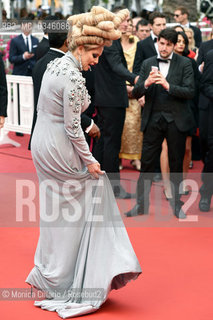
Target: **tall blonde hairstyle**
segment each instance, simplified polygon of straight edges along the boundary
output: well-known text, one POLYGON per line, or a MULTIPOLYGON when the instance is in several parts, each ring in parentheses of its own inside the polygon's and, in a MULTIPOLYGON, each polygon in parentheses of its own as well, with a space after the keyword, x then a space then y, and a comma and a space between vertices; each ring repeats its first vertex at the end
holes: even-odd
POLYGON ((78 46, 83 45, 87 50, 92 49, 103 46, 110 46, 113 40, 117 40, 121 37, 121 33, 118 29, 119 25, 130 15, 128 9, 123 9, 116 13, 113 13, 106 9, 100 6, 93 6, 90 12, 71 16, 68 18, 71 28, 68 34, 68 47, 71 51, 75 50, 78 46))

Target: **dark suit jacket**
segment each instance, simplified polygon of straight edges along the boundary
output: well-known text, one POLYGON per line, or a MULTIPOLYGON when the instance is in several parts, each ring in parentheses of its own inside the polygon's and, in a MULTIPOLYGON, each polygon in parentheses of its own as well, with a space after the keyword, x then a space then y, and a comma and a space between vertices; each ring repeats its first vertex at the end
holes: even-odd
MULTIPOLYGON (((9 55, 9 60, 14 66, 13 71, 13 75, 20 75, 27 76, 32 75, 32 70, 36 62, 35 54, 31 59, 24 60, 23 55, 23 53, 28 50, 27 49, 24 39, 22 35, 19 35, 11 40, 9 55)), ((36 54, 36 50, 38 43, 38 39, 31 35, 32 49, 32 53, 36 54)))
POLYGON ((190 105, 192 112, 194 116, 196 126, 195 129, 199 126, 199 109, 198 105, 199 99, 199 93, 200 81, 201 75, 198 69, 198 66, 195 60, 191 58, 188 58, 192 64, 193 71, 194 75, 195 91, 194 98, 190 100, 190 105))
POLYGON ((137 48, 134 61, 133 70, 134 73, 138 74, 140 73, 140 69, 144 60, 154 56, 158 53, 157 52, 155 48, 154 42, 151 36, 150 36, 145 39, 138 42, 137 44, 137 48))
MULTIPOLYGON (((213 48, 213 39, 210 40, 202 43, 199 49, 199 51, 197 61, 198 65, 200 65, 203 61, 204 63, 204 69, 206 74, 206 68, 205 64, 207 57, 208 52, 210 52, 213 48)), ((201 91, 200 89, 199 104, 199 109, 202 110, 206 110, 208 109, 210 105, 210 101, 208 97, 204 94, 203 87, 201 91)), ((201 83, 204 81, 203 74, 201 77, 201 83)))
POLYGON ((136 75, 128 71, 126 61, 124 56, 122 47, 119 39, 114 41, 111 47, 105 47, 98 64, 95 68, 95 106, 102 107, 111 107, 128 108, 128 97, 126 87, 126 81, 128 81, 133 85, 136 75))
POLYGON ((49 44, 49 40, 47 38, 43 37, 43 38, 39 43, 36 50, 36 61, 37 61, 41 58, 48 52, 50 47, 49 44))
POLYGON ((198 49, 199 48, 202 42, 202 36, 201 32, 199 28, 195 26, 193 26, 190 24, 189 26, 192 30, 193 28, 194 34, 195 45, 198 49))
MULTIPOLYGON (((36 122, 37 118, 37 105, 41 86, 43 75, 49 62, 57 58, 61 58, 64 54, 60 52, 50 49, 46 55, 37 62, 33 70, 32 79, 33 77, 34 93, 34 110, 32 126, 30 139, 28 149, 30 149, 32 136, 36 122)), ((84 131, 91 123, 91 119, 86 114, 82 114, 81 117, 81 125, 84 131)))
POLYGON ((200 83, 200 88, 201 92, 209 101, 212 107, 213 107, 213 50, 211 50, 206 54, 206 58, 203 72, 200 83))
POLYGON ((5 73, 4 65, 1 54, 0 55, 0 116, 2 116, 6 117, 7 115, 7 85, 5 73))
POLYGON ((213 39, 211 39, 211 40, 203 42, 200 47, 199 50, 197 61, 198 65, 199 65, 203 62, 205 62, 206 56, 209 50, 213 49, 213 39))
MULTIPOLYGON (((191 62, 188 58, 173 54, 168 74, 166 78, 170 86, 169 92, 165 91, 164 93, 165 97, 165 101, 171 109, 172 114, 176 125, 179 130, 183 132, 190 130, 194 125, 194 121, 191 110, 189 104, 188 99, 192 99, 194 95, 194 76, 191 62)), ((152 111, 153 102, 155 97, 156 84, 151 85, 148 89, 145 89, 144 84, 145 81, 148 77, 151 70, 151 66, 158 66, 157 56, 148 59, 143 62, 140 73, 140 77, 134 88, 132 93, 135 98, 139 98, 145 94, 145 104, 143 112, 142 121, 142 126, 141 128, 143 132, 146 128, 151 115, 152 111)))

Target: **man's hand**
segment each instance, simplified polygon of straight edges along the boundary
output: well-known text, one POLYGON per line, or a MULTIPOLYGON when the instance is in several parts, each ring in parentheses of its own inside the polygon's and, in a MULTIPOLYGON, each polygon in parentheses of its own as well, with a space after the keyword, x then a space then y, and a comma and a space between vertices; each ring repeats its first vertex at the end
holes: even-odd
POLYGON ((149 77, 145 80, 144 85, 145 87, 149 87, 150 86, 154 83, 156 83, 156 78, 158 74, 158 71, 156 74, 156 72, 152 70, 149 75, 149 77))
POLYGON ((169 91, 169 87, 170 87, 168 82, 167 81, 161 73, 160 70, 156 75, 155 79, 156 79, 155 83, 158 84, 162 85, 165 90, 169 91))
POLYGON ((136 84, 139 78, 139 76, 136 76, 134 80, 134 84, 136 84))
POLYGON ((89 136, 93 138, 97 137, 99 139, 101 134, 100 131, 99 127, 94 123, 92 127, 88 133, 89 136))
POLYGON ((3 128, 5 120, 5 117, 4 116, 0 116, 0 129, 3 128))
POLYGON ((26 53, 25 51, 23 55, 25 60, 27 60, 33 57, 35 55, 33 53, 29 53, 27 50, 26 53))
POLYGON ((99 175, 103 175, 104 173, 105 172, 100 170, 100 165, 97 161, 96 163, 93 163, 87 166, 88 170, 91 175, 97 179, 99 178, 99 175))
POLYGON ((134 87, 128 85, 126 86, 127 90, 128 98, 132 98, 132 91, 134 87))
POLYGON ((138 98, 139 105, 143 108, 145 104, 145 96, 142 96, 139 100, 138 98))
POLYGON ((202 74, 203 72, 204 66, 204 62, 202 62, 203 63, 199 66, 199 70, 202 74))

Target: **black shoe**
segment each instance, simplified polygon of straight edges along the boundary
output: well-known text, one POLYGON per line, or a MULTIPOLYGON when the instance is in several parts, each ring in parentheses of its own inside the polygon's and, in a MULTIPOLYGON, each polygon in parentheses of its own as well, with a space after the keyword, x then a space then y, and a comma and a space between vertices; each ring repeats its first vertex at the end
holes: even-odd
POLYGON ((199 203, 199 207, 200 211, 205 212, 206 212, 210 211, 211 197, 205 196, 201 196, 200 202, 199 203))
POLYGON ((136 196, 136 194, 132 194, 128 192, 125 191, 124 188, 120 186, 116 186, 115 188, 114 186, 114 194, 115 198, 124 199, 128 199, 135 198, 136 196))
POLYGON ((127 217, 131 217, 139 215, 148 214, 148 212, 144 212, 144 211, 139 204, 136 204, 132 209, 125 213, 124 213, 127 217))
POLYGON ((16 132, 16 136, 24 136, 24 134, 19 132, 16 132))
POLYGON ((174 209, 173 210, 174 215, 179 219, 186 219, 187 217, 183 210, 182 209, 180 205, 176 205, 174 209))
POLYGON ((156 173, 153 178, 153 182, 160 182, 162 180, 161 173, 156 173))

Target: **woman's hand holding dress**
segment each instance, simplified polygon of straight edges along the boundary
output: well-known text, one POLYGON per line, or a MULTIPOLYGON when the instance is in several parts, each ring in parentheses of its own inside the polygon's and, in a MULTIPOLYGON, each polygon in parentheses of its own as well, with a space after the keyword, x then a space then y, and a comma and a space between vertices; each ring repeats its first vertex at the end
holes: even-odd
POLYGON ((100 166, 101 165, 97 162, 95 163, 89 164, 87 167, 90 174, 97 179, 99 178, 99 175, 103 175, 104 173, 104 171, 101 171, 100 166))

